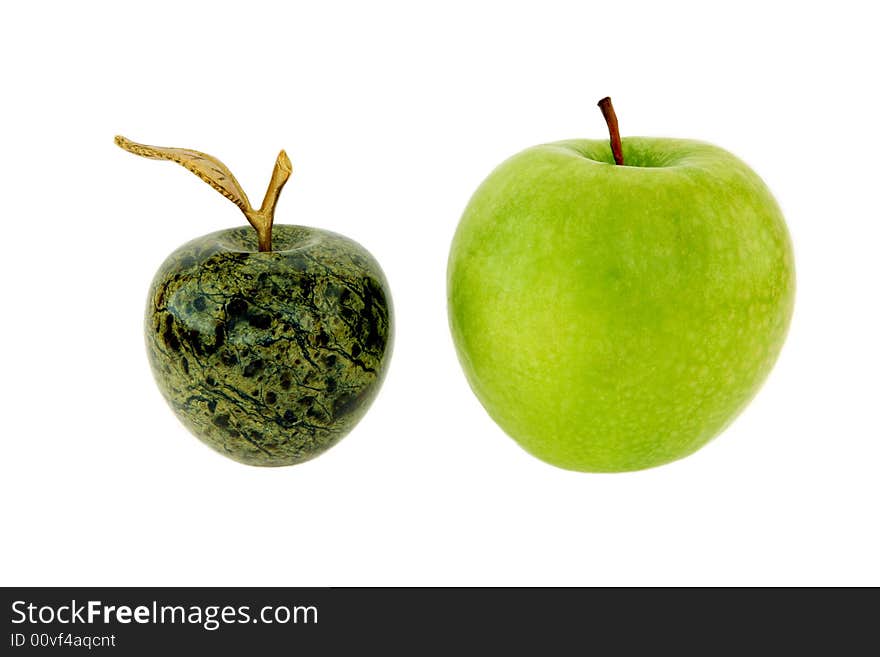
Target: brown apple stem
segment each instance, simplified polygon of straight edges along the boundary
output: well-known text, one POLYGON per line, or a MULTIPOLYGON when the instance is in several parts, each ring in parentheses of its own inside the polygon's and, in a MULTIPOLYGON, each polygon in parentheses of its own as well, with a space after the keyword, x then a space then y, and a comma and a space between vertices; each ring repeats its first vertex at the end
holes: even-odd
POLYGON ((289 178, 292 170, 292 166, 286 153, 283 149, 277 157, 270 181, 263 201, 259 210, 251 210, 245 214, 258 235, 258 251, 263 252, 272 251, 272 229, 274 218, 275 207, 282 189, 289 178))
POLYGON ((610 97, 605 97, 598 102, 598 105, 608 126, 610 137, 610 142, 614 160, 617 165, 623 165, 624 163, 621 140, 619 132, 618 121, 610 97))

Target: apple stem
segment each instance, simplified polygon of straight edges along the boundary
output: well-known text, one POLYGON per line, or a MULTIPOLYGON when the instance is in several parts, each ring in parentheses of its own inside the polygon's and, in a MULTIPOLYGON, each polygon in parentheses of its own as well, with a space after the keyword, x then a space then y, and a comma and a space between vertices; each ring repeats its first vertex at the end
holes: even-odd
POLYGON ((272 245, 272 230, 275 209, 281 190, 291 175, 292 167, 287 154, 282 150, 277 157, 270 181, 262 204, 259 209, 252 208, 247 196, 230 170, 218 159, 210 155, 195 150, 154 146, 134 142, 118 134, 114 140, 117 145, 129 152, 146 158, 172 161, 182 166, 193 173, 237 206, 243 213, 258 235, 258 250, 262 252, 271 251, 272 245))
POLYGON ((250 210, 245 212, 247 218, 258 234, 258 251, 263 252, 272 251, 272 229, 274 218, 275 207, 282 189, 291 175, 292 167, 286 152, 282 150, 277 157, 270 181, 261 207, 257 210, 250 210))
POLYGON ((605 97, 598 102, 598 105, 608 126, 610 137, 611 148, 616 165, 623 165, 624 163, 621 140, 619 132, 618 121, 610 97, 605 97))

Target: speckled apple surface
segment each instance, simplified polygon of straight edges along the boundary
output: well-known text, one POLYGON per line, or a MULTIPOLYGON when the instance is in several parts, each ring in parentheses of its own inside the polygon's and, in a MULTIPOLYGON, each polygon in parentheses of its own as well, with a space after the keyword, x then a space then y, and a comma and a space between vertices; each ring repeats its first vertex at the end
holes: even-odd
POLYGON ((276 225, 273 232, 273 252, 257 252, 256 234, 249 226, 221 231, 191 241, 174 252, 161 266, 150 288, 145 319, 146 343, 153 374, 165 399, 192 433, 216 450, 242 463, 270 466, 295 464, 320 454, 349 432, 368 409, 384 377, 392 343, 392 309, 385 276, 372 256, 359 244, 335 233, 300 226, 276 225))
POLYGON ((448 266, 448 302, 450 326, 459 357, 472 388, 493 419, 528 452, 559 467, 584 471, 627 471, 655 466, 689 455, 724 429, 755 395, 780 353, 792 313, 795 287, 794 260, 789 235, 777 203, 759 177, 739 159, 716 146, 688 140, 624 138, 625 167, 614 165, 608 141, 574 140, 527 149, 500 165, 471 197, 454 238, 448 266))

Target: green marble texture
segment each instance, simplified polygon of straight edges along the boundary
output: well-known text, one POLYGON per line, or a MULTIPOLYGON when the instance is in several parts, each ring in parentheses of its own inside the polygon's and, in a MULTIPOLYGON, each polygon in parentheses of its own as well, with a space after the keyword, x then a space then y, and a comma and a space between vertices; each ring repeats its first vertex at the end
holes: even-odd
POLYGON ((219 231, 191 241, 173 252, 159 269, 150 288, 145 319, 146 345, 153 373, 162 394, 187 428, 213 449, 239 462, 263 466, 293 465, 319 455, 347 434, 364 414, 377 393, 387 368, 392 344, 392 308, 387 282, 376 260, 359 244, 335 233, 301 226, 275 225, 272 252, 258 253, 255 233, 249 226, 219 231))

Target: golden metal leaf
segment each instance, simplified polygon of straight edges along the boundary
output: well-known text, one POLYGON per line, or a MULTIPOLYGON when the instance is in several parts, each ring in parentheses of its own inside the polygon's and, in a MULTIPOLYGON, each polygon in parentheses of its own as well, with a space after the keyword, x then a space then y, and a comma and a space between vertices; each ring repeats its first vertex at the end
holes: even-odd
POLYGON ((196 175, 238 206, 245 213, 251 212, 251 206, 245 193, 229 169, 218 159, 210 155, 189 149, 151 146, 137 143, 120 136, 115 136, 115 143, 122 148, 127 151, 140 156, 153 159, 162 159, 176 162, 196 175))

